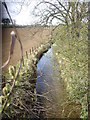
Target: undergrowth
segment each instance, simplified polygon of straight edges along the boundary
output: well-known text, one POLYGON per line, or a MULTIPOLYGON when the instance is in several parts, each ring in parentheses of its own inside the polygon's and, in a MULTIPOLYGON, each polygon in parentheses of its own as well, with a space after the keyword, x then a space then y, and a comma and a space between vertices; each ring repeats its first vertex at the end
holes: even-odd
MULTIPOLYGON (((71 26, 69 26, 68 30, 66 26, 58 27, 56 30, 54 35, 53 36, 54 41, 55 39, 55 44, 53 48, 54 50, 54 54, 56 57, 58 61, 60 70, 61 72, 61 76, 66 85, 66 87, 68 94, 68 98, 70 102, 75 101, 75 102, 80 104, 81 105, 81 109, 80 118, 87 119, 88 119, 88 107, 87 98, 88 80, 88 35, 87 37, 88 32, 87 27, 83 25, 81 25, 83 26, 72 33, 72 31, 71 26), (78 36, 77 34, 78 32, 78 36)), ((77 110, 78 108, 80 106, 77 106, 77 110)), ((68 118, 70 115, 69 113, 68 118)))

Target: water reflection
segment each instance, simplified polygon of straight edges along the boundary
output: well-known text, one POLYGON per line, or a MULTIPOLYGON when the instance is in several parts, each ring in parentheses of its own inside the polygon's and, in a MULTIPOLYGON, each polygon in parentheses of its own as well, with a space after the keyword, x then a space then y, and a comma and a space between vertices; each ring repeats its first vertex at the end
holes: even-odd
POLYGON ((46 53, 45 53, 38 63, 37 66, 37 76, 36 89, 38 96, 38 102, 41 103, 39 104, 45 108, 40 111, 41 115, 40 118, 44 116, 46 118, 67 118, 69 114, 70 116, 68 117, 73 118, 79 118, 81 110, 81 105, 78 104, 72 101, 70 102, 68 98, 68 94, 65 88, 64 83, 60 76, 60 73, 61 75, 59 68, 60 70, 58 63, 57 63, 55 58, 53 54, 53 48, 52 48, 46 53), (44 109, 44 113, 43 111, 44 109))
POLYGON ((37 94, 39 94, 45 97, 38 97, 39 102, 42 102, 44 105, 45 109, 47 109, 45 113, 47 117, 54 117, 55 119, 55 116, 60 117, 60 115, 61 111, 60 113, 61 108, 60 99, 62 95, 60 94, 62 94, 61 90, 62 92, 62 87, 60 83, 61 79, 60 78, 60 72, 58 68, 58 64, 57 64, 55 59, 53 55, 53 50, 51 47, 48 52, 44 54, 44 55, 40 60, 37 65, 37 81, 36 88, 37 94), (59 110, 58 108, 59 106, 59 110))

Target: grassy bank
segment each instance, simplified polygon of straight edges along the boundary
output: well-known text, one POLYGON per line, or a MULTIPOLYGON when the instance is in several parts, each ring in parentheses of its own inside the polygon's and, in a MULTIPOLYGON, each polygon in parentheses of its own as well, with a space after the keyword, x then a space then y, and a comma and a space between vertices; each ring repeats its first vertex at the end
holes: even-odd
POLYGON ((75 30, 73 34, 72 33, 71 27, 69 27, 68 30, 66 26, 59 27, 57 28, 53 37, 53 38, 55 41, 55 46, 53 47, 54 51, 54 55, 55 55, 59 64, 59 66, 61 73, 62 80, 63 80, 66 86, 67 91, 68 95, 67 103, 69 104, 73 103, 71 102, 78 103, 76 107, 72 108, 68 115, 69 118, 70 116, 75 109, 77 109, 78 111, 79 107, 78 104, 81 106, 81 111, 80 118, 82 118, 87 119, 88 115, 87 98, 88 80, 88 39, 87 32, 88 34, 87 26, 83 26, 82 24, 82 26, 78 31, 78 36, 76 31, 75 30))

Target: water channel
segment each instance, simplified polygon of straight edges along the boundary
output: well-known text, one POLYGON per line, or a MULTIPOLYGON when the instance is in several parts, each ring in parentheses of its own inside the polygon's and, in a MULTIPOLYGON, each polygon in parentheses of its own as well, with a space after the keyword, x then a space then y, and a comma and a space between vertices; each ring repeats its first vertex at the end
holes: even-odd
POLYGON ((36 88, 37 94, 39 94, 42 96, 38 97, 39 102, 41 102, 44 107, 45 112, 44 117, 49 118, 61 118, 62 110, 62 101, 64 101, 64 90, 62 82, 62 79, 60 77, 60 71, 58 67, 59 67, 53 54, 53 48, 50 48, 47 53, 45 53, 38 63, 37 66, 37 79, 36 88))

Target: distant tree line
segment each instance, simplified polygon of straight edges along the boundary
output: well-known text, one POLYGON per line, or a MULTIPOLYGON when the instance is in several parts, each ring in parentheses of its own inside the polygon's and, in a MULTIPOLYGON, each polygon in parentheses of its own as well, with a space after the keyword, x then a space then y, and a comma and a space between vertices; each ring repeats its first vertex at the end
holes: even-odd
POLYGON ((11 24, 10 23, 10 19, 8 18, 2 18, 2 24, 7 25, 11 24))

